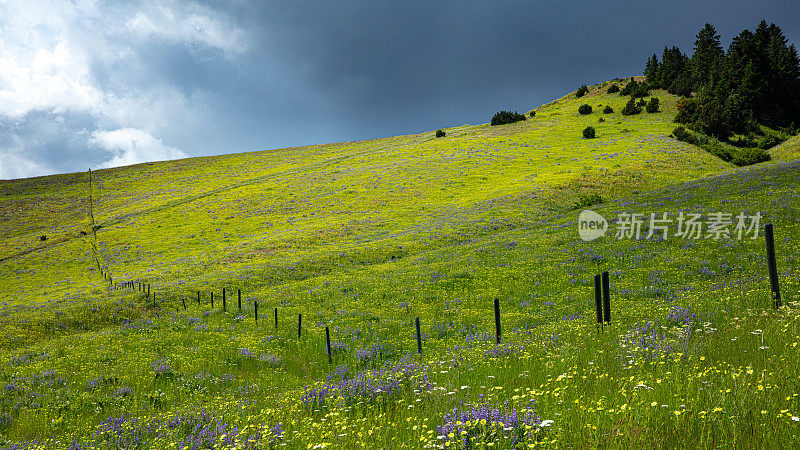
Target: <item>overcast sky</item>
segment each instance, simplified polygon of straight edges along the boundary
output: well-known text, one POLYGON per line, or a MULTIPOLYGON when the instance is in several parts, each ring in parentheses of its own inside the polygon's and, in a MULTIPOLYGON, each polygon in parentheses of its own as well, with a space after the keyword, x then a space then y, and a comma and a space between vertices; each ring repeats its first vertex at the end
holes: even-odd
POLYGON ((746 0, 649 2, 534 0, 514 2, 492 1, 275 1, 66 1, 0 0, 0 178, 15 178, 132 164, 139 162, 353 140, 412 133, 468 123, 485 123, 500 109, 526 111, 580 86, 641 72, 647 56, 672 44, 690 54, 696 32, 707 20, 716 26, 725 44, 743 28, 754 28, 762 18, 779 25, 795 45, 800 37, 800 9, 795 1, 758 1, 746 0))

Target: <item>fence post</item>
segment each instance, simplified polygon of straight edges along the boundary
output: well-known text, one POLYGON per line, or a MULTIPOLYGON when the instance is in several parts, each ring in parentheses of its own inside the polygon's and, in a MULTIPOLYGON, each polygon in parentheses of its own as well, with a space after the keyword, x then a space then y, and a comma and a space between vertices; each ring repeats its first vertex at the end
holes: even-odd
POLYGON ((603 313, 605 322, 610 322, 611 313, 610 304, 610 291, 609 272, 605 270, 602 274, 603 301, 603 313))
POLYGON ((326 348, 329 361, 329 363, 332 363, 331 346, 329 328, 327 325, 325 329, 326 333, 326 348))
POLYGON ((500 311, 499 298, 495 298, 494 303, 495 320, 496 332, 496 344, 499 344, 501 341, 501 330, 500 315, 500 311))
POLYGON ((275 307, 274 312, 274 324, 276 330, 278 327, 278 309, 279 308, 275 307))
POLYGON ((181 298, 183 306, 185 311, 187 310, 187 306, 186 303, 185 298, 181 297, 183 298, 181 298))
POLYGON ((222 292, 223 310, 223 312, 226 312, 226 291, 224 287, 223 286, 222 292))
POLYGON ((201 303, 201 298, 200 298, 201 296, 200 291, 197 291, 197 304, 200 305, 201 303))
POLYGON ((211 304, 212 310, 214 307, 214 295, 213 290, 210 295, 211 304))
POLYGON ((301 336, 302 318, 302 314, 301 312, 298 316, 298 330, 297 335, 298 333, 298 340, 301 336))
POLYGON ((771 223, 767 223, 764 228, 766 244, 768 268, 773 303, 773 307, 778 310, 782 303, 781 301, 779 284, 776 263, 775 249, 774 245, 773 226, 771 223))
POLYGON ((416 336, 418 351, 419 354, 423 353, 422 352, 421 336, 420 329, 420 322, 419 317, 416 317, 415 320, 416 336))
POLYGON ((241 304, 241 291, 238 287, 237 289, 238 303, 238 308, 240 314, 242 309, 241 304))
POLYGON ((258 321, 258 302, 256 301, 254 301, 254 305, 255 319, 256 324, 258 321))

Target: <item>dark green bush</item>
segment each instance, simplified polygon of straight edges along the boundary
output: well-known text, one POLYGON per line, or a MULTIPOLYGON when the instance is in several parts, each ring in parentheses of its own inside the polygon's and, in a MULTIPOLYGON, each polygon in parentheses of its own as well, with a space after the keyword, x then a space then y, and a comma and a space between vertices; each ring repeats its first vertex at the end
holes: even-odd
POLYGON ((591 114, 592 112, 592 108, 591 106, 587 104, 582 104, 578 109, 579 114, 584 115, 591 114))
POLYGON ((695 121, 699 110, 699 105, 696 99, 681 98, 676 104, 677 112, 673 122, 687 124, 695 121))
POLYGON ((532 118, 534 118, 536 114, 536 113, 535 109, 534 111, 530 111, 529 116, 532 118))
POLYGON ((602 197, 596 193, 593 193, 588 195, 581 195, 578 200, 574 205, 574 209, 581 209, 589 207, 595 205, 604 203, 602 197))
POLYGON ((745 166, 767 161, 771 159, 770 155, 766 150, 759 148, 750 148, 740 152, 730 161, 737 166, 745 166))
POLYGON ((512 112, 506 111, 500 111, 493 116, 491 120, 491 125, 493 126, 505 124, 512 123, 525 120, 525 116, 516 112, 517 111, 512 112))
POLYGON ((603 110, 603 113, 606 114, 610 114, 614 112, 612 107, 611 107, 608 105, 607 104, 603 110))
POLYGON ((652 97, 646 106, 646 112, 649 113, 654 113, 658 112, 659 108, 659 99, 655 97, 652 97))
POLYGON ((598 119, 598 123, 602 123, 606 121, 605 120, 603 117, 601 117, 598 119))
POLYGON ((743 148, 748 148, 757 147, 758 143, 751 135, 746 136, 740 136, 733 140, 729 140, 730 144, 736 147, 743 148))
POLYGON ((682 126, 678 126, 673 130, 672 135, 675 139, 692 144, 697 145, 697 139, 682 126))
POLYGON ((579 98, 583 96, 589 92, 589 91, 586 85, 583 85, 576 91, 576 95, 575 93, 576 98, 579 98))
POLYGON ((713 101, 706 102, 699 110, 696 121, 690 127, 695 130, 724 141, 733 133, 726 118, 723 106, 719 102, 713 101))
POLYGON ((635 98, 631 97, 621 111, 621 115, 634 115, 640 113, 642 109, 640 106, 637 106, 635 98))
POLYGON ((613 84, 608 88, 607 93, 611 94, 614 93, 619 92, 620 89, 618 85, 617 84, 613 84))
POLYGON ((583 138, 588 139, 590 139, 595 138, 596 134, 595 129, 591 126, 587 126, 583 131, 583 138))
POLYGON ((444 137, 446 136, 446 133, 442 130, 440 129, 435 132, 436 139, 437 138, 444 137))
POLYGON ((641 108, 645 107, 647 103, 647 101, 643 99, 639 99, 636 103, 637 106, 641 108))
POLYGON ((786 139, 785 137, 778 133, 770 131, 766 131, 764 135, 758 142, 758 148, 765 150, 773 147, 785 141, 786 139))

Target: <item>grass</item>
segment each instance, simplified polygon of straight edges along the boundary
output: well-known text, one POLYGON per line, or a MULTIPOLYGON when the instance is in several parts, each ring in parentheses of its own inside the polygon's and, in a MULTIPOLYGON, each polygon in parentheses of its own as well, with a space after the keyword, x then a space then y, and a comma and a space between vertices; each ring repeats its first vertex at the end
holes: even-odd
POLYGON ((500 446, 607 447, 736 447, 797 446, 799 299, 796 183, 800 162, 788 159, 738 169, 695 147, 670 139, 676 98, 658 90, 660 113, 625 116, 601 113, 605 104, 620 112, 627 98, 605 93, 608 81, 577 100, 573 93, 536 109, 536 117, 503 126, 471 125, 444 129, 446 138, 427 133, 374 140, 145 164, 93 172, 96 235, 89 230, 87 173, 0 182, 3 233, 0 245, 0 280, 4 297, 0 307, 0 365, 4 396, 0 404, 0 443, 27 448, 63 448, 73 444, 97 448, 198 447, 463 447, 463 440, 500 446), (596 193, 604 199, 591 208, 609 219, 623 212, 762 213, 774 226, 784 307, 771 310, 763 239, 637 240, 606 238, 587 243, 577 239, 575 203, 596 193), (601 333, 594 322, 593 274, 610 270, 613 321, 601 333), (109 290, 95 263, 116 279, 151 283, 159 304, 130 289, 109 290), (501 298, 503 344, 495 346, 492 299, 501 298), (221 311, 221 290, 242 291, 243 311, 229 293, 226 312, 221 311), (424 351, 417 356, 413 321, 420 316, 424 351), (325 355, 325 326, 330 327, 334 351, 332 365, 325 355), (580 133, 589 124, 597 129, 597 138, 585 141, 580 133), (582 117, 576 110, 584 102, 595 111, 582 117), (303 333, 297 338, 297 314, 303 314, 303 333), (253 301, 259 301, 259 323, 254 322, 253 301))

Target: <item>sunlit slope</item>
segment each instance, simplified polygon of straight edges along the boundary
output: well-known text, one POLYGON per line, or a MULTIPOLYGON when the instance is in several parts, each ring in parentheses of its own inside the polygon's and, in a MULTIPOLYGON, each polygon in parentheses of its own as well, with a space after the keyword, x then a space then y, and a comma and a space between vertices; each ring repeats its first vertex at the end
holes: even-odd
POLYGON ((778 160, 794 160, 800 158, 800 136, 793 136, 784 142, 772 148, 769 152, 773 159, 778 160))
MULTIPOLYGON (((799 325, 797 263, 800 195, 793 184, 800 173, 800 160, 732 170, 698 180, 624 196, 592 208, 609 219, 621 212, 760 212, 775 225, 779 272, 786 308, 771 311, 762 235, 758 239, 640 240, 602 238, 587 244, 576 238, 575 210, 536 209, 535 198, 516 197, 492 204, 492 213, 520 226, 487 221, 488 231, 377 264, 339 267, 326 274, 282 284, 283 295, 260 298, 268 314, 274 305, 280 309, 280 326, 274 329, 269 314, 256 324, 248 304, 241 319, 230 301, 227 314, 217 306, 188 304, 188 311, 170 311, 179 298, 149 310, 144 299, 128 290, 93 292, 94 304, 60 302, 43 307, 3 306, 4 346, 10 334, 25 331, 28 346, 0 352, 0 362, 7 368, 6 387, 29 376, 32 396, 12 389, 6 404, 21 406, 4 432, 14 442, 34 439, 52 448, 64 448, 64 442, 99 442, 98 448, 114 447, 114 435, 101 432, 112 417, 154 447, 185 439, 193 428, 157 425, 200 411, 237 429, 282 424, 288 449, 326 442, 337 448, 398 447, 424 448, 442 440, 431 433, 454 408, 483 401, 518 409, 534 405, 537 414, 556 423, 542 437, 565 446, 623 448, 666 447, 675 442, 696 442, 702 449, 733 440, 746 447, 796 448, 798 339, 799 325), (344 405, 307 403, 305 398, 344 366, 356 373, 407 359, 424 366, 425 382, 344 405), (592 275, 604 269, 611 271, 612 322, 599 334, 593 322, 592 275), (501 299, 504 344, 495 348, 491 304, 495 295, 501 299), (364 361, 356 352, 377 343, 392 350, 391 356, 364 361), (324 327, 329 326, 334 344, 344 345, 329 364, 323 353, 324 327), (415 317, 421 317, 424 353, 418 357, 411 325, 415 317), (154 377, 156 361, 167 361, 175 372, 171 378, 154 377), (691 312, 691 335, 685 335, 682 319, 669 319, 676 310, 691 312), (657 322, 665 327, 655 336, 639 334, 637 326, 657 322), (277 364, 251 359, 242 350, 277 357, 277 364), (298 340, 293 319, 303 313, 304 337, 298 340), (82 336, 58 336, 64 329, 70 327, 82 336), (38 382, 46 372, 57 382, 38 382), (101 326, 98 317, 120 326, 101 326), (594 431, 619 428, 617 435, 594 431)), ((234 275, 223 284, 234 288, 243 281, 234 275)))
MULTIPOLYGON (((274 295, 275 287, 329 273, 344 272, 430 250, 456 241, 539 221, 539 211, 568 208, 579 193, 596 192, 607 198, 702 177, 731 167, 700 149, 669 139, 676 98, 663 92, 654 92, 662 101, 661 113, 625 117, 618 114, 628 97, 605 94, 605 86, 595 86, 587 96, 576 100, 572 94, 537 109, 537 117, 519 123, 494 127, 483 125, 449 128, 445 138, 434 139, 432 132, 383 139, 146 164, 94 172, 94 218, 102 227, 97 234, 98 257, 106 270, 118 277, 141 279, 162 286, 184 284, 208 288, 235 280, 248 287, 248 295, 274 295), (524 197, 527 207, 498 215, 496 205, 524 197), (581 130, 590 124, 597 129, 597 139, 582 139, 581 130), (576 109, 585 102, 594 107, 594 113, 582 117, 576 109), (602 105, 611 105, 615 114, 601 114, 602 105)), ((85 295, 88 286, 79 281, 92 278, 91 233, 81 238, 80 231, 90 231, 87 212, 88 178, 84 173, 0 183, 4 225, 0 255, 7 301, 33 302, 85 295), (39 242, 38 235, 47 235, 49 241, 39 242), (45 249, 24 254, 39 245, 45 249)))

